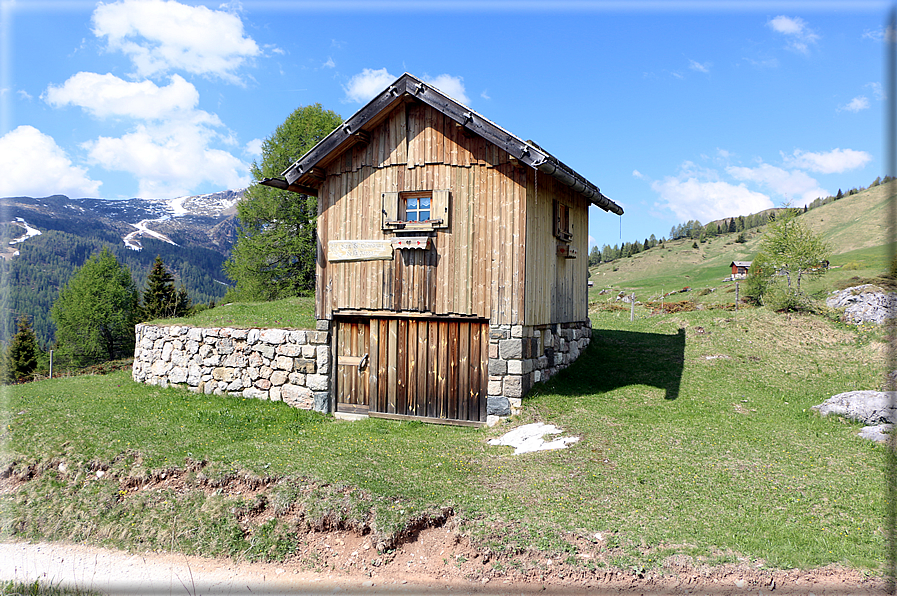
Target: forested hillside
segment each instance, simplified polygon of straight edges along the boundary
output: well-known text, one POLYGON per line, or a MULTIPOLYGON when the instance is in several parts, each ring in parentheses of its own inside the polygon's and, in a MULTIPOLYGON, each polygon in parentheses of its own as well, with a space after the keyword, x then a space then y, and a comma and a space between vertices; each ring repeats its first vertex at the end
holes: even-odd
POLYGON ((54 327, 49 313, 61 288, 94 252, 106 246, 120 262, 128 266, 139 289, 144 289, 147 276, 156 256, 161 256, 168 270, 174 274, 176 286, 185 285, 193 304, 220 300, 227 289, 227 278, 222 268, 233 241, 234 218, 232 214, 199 214, 152 221, 153 229, 161 229, 174 244, 147 236, 139 238, 140 251, 130 248, 123 242, 127 234, 135 232, 134 224, 157 216, 131 201, 72 200, 65 197, 50 197, 43 199, 16 198, 0 200, 0 241, 5 253, 0 261, 0 337, 5 341, 15 333, 15 322, 21 313, 29 316, 42 347, 46 348, 54 341, 54 327), (26 229, 21 220, 32 230, 39 232, 20 242, 26 229))

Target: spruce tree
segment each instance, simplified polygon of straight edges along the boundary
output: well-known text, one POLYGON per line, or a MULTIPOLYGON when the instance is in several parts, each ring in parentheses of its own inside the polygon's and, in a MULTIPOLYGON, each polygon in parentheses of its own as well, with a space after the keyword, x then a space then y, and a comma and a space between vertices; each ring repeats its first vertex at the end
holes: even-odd
POLYGON ((3 372, 4 382, 19 382, 27 379, 36 368, 39 350, 36 336, 31 326, 27 316, 23 315, 18 320, 17 325, 18 331, 13 337, 7 349, 4 360, 3 372))
POLYGON ((157 256, 147 279, 147 286, 143 294, 143 319, 148 320, 182 317, 188 315, 191 308, 191 304, 185 288, 175 289, 173 276, 166 268, 160 256, 157 256))

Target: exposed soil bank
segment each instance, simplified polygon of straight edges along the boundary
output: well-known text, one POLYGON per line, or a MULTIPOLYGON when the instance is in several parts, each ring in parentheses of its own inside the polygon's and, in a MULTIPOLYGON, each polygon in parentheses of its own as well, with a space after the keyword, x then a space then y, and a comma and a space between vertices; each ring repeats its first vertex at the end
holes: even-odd
MULTIPOLYGON (((237 563, 224 559, 210 559, 163 553, 134 554, 89 546, 52 543, 0 543, 0 579, 77 587, 115 596, 188 594, 209 596, 275 594, 514 594, 699 594, 876 595, 885 593, 885 583, 879 579, 870 579, 853 570, 827 568, 808 571, 769 571, 738 564, 704 569, 668 561, 661 574, 648 574, 641 578, 615 570, 600 578, 508 576, 484 577, 478 581, 466 580, 464 568, 443 562, 463 546, 447 528, 434 528, 423 531, 416 540, 402 546, 372 574, 332 569, 317 572, 298 562, 272 563, 237 563)), ((308 542, 323 545, 335 560, 351 558, 363 546, 362 539, 349 533, 335 532, 314 535, 308 542)), ((474 558, 470 564, 484 566, 474 558)))

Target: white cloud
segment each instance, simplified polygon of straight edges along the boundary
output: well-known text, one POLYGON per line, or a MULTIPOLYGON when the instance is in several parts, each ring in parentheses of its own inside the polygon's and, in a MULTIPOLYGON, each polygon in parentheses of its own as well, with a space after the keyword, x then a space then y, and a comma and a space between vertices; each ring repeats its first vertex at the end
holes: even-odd
POLYGON ((328 57, 328 59, 322 66, 322 67, 327 68, 333 68, 336 66, 334 61, 333 61, 332 57, 328 57))
POLYGON ((863 86, 868 87, 872 89, 873 95, 876 100, 882 101, 887 98, 882 86, 881 82, 870 82, 863 86))
POLYGON ((0 196, 46 196, 54 194, 63 194, 74 197, 97 197, 101 182, 90 179, 85 168, 73 165, 63 149, 58 146, 54 139, 31 126, 24 125, 16 128, 0 138, 0 163, 4 164, 4 174, 0 178, 0 196))
POLYGON ((859 96, 854 98, 849 102, 843 106, 839 106, 838 111, 848 111, 856 113, 869 108, 870 106, 870 102, 866 96, 859 96))
POLYGON ((639 170, 635 169, 634 169, 632 173, 633 177, 640 178, 638 179, 642 179, 646 178, 644 176, 639 170))
POLYGON ((114 116, 120 116, 144 119, 160 119, 168 116, 175 112, 192 110, 198 103, 199 95, 195 87, 178 75, 172 75, 170 84, 161 88, 151 81, 129 82, 110 74, 103 75, 89 72, 79 72, 71 77, 60 87, 50 85, 44 96, 47 102, 54 107, 62 107, 68 105, 79 106, 99 118, 114 116))
POLYGON ((176 118, 157 125, 139 125, 132 131, 118 138, 102 137, 82 145, 88 152, 91 160, 106 169, 130 173, 138 179, 140 197, 164 197, 188 194, 197 186, 204 182, 211 182, 229 188, 239 188, 249 185, 248 165, 226 151, 214 148, 210 145, 219 135, 208 127, 202 117, 203 113, 197 112, 182 118, 176 118))
POLYGON ((774 193, 783 197, 789 202, 796 206, 804 206, 817 198, 829 195, 828 191, 820 187, 815 179, 800 170, 789 171, 769 164, 761 164, 754 168, 731 166, 726 168, 726 172, 737 180, 755 182, 769 189, 774 193))
POLYGON ((244 152, 249 155, 255 157, 261 157, 262 153, 262 147, 265 140, 257 138, 250 141, 245 145, 244 152))
POLYGON ((713 180, 703 180, 682 171, 679 176, 670 176, 651 184, 652 189, 660 195, 660 201, 654 206, 671 210, 680 221, 697 220, 705 223, 711 221, 739 214, 755 213, 774 206, 772 200, 765 194, 749 190, 743 185, 734 185, 725 181, 713 180))
POLYGON ((432 85, 447 95, 463 104, 469 104, 470 100, 466 93, 462 77, 457 77, 446 74, 442 74, 435 77, 431 77, 424 75, 423 80, 432 85))
POLYGON ((480 95, 483 99, 490 100, 491 98, 488 94, 488 90, 486 89, 487 90, 483 90, 480 95))
POLYGON ((24 90, 17 90, 17 93, 22 99, 27 100, 31 100, 32 96, 24 90))
POLYGON ((711 63, 708 62, 703 64, 691 59, 689 61, 689 66, 691 69, 702 73, 709 74, 710 70, 711 63))
POLYGON ((804 20, 798 17, 789 17, 780 15, 768 21, 767 25, 775 31, 786 36, 788 40, 787 47, 792 50, 804 54, 809 54, 809 48, 811 44, 815 44, 819 40, 819 35, 809 28, 804 20))
POLYGON ((171 70, 181 70, 194 74, 216 76, 233 83, 239 83, 240 79, 235 73, 246 61, 260 54, 260 49, 254 40, 244 36, 242 20, 232 12, 211 10, 203 6, 190 6, 171 0, 122 0, 108 4, 99 3, 93 15, 93 31, 96 36, 107 38, 108 49, 124 52, 131 60, 138 76, 147 77, 165 73, 171 70))
POLYGON ((825 174, 839 173, 863 167, 872 160, 872 156, 864 151, 837 148, 828 152, 823 153, 805 152, 799 149, 794 151, 793 156, 785 156, 785 162, 789 167, 802 168, 825 174))
POLYGON ((386 68, 377 70, 364 68, 362 72, 353 76, 349 81, 348 86, 344 86, 347 101, 351 101, 359 103, 365 103, 385 89, 397 78, 389 73, 386 68))

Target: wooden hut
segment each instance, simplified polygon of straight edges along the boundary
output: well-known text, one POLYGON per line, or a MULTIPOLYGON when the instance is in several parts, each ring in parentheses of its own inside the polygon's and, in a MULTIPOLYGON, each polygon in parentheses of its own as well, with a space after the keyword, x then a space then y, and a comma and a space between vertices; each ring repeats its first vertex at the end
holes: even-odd
POLYGON ((472 424, 484 423, 488 415, 507 415, 529 388, 572 362, 588 342, 591 330, 587 311, 587 266, 588 208, 591 204, 620 215, 623 211, 592 184, 530 140, 525 142, 407 72, 287 169, 281 179, 268 179, 262 183, 318 197, 316 317, 332 337, 331 410, 342 413, 472 424))
POLYGON ((746 279, 749 269, 751 265, 752 261, 734 261, 730 263, 731 271, 731 279, 746 279))

